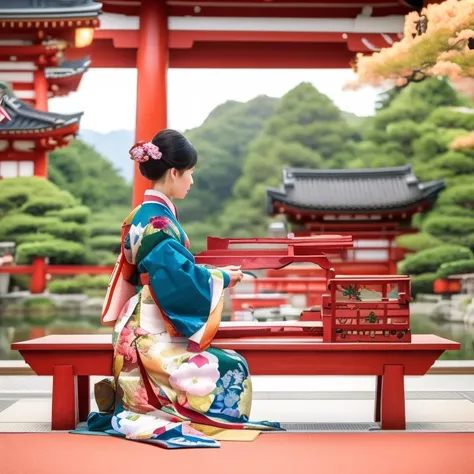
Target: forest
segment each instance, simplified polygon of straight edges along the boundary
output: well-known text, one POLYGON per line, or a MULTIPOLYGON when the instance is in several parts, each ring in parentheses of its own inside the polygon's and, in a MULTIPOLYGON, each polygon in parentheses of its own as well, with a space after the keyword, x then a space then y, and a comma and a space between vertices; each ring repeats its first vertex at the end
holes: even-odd
MULTIPOLYGON (((394 166, 411 163, 421 182, 445 178, 447 184, 434 209, 423 215, 415 216, 414 223, 420 233, 401 237, 398 244, 414 251, 400 265, 399 271, 413 275, 415 291, 429 291, 435 278, 463 271, 474 272, 474 149, 455 145, 474 130, 474 107, 471 100, 461 94, 445 79, 432 78, 404 87, 395 88, 380 96, 375 116, 362 118, 340 111, 330 99, 308 83, 302 83, 279 99, 261 95, 245 103, 229 101, 214 109, 201 126, 184 132, 199 152, 199 163, 195 175, 195 184, 187 199, 178 203, 182 223, 191 240, 193 253, 204 249, 206 235, 245 237, 266 235, 270 220, 265 211, 266 186, 280 186, 282 166, 314 168, 361 168, 394 166)), ((46 256, 52 263, 91 264, 109 265, 114 262, 120 241, 120 226, 130 207, 131 187, 121 176, 113 164, 84 142, 77 140, 66 148, 57 150, 49 155, 49 180, 23 178, 0 180, 0 240, 15 240, 17 263, 27 262, 36 256, 46 256)))

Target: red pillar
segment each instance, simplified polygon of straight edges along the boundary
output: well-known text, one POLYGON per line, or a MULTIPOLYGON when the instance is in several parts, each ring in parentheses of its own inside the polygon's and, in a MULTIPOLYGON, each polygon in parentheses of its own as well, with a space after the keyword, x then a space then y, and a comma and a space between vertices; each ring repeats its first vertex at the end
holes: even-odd
POLYGON ((44 292, 46 288, 46 265, 45 258, 41 257, 37 257, 33 259, 32 267, 32 273, 30 285, 30 293, 35 294, 40 294, 44 292))
MULTIPOLYGON (((136 141, 142 140, 149 141, 158 131, 167 127, 167 83, 168 61, 168 21, 165 0, 142 0, 141 4, 139 38, 139 43, 137 55, 137 96, 136 119, 136 141)), ((144 191, 150 187, 150 182, 141 176, 137 165, 135 162, 133 196, 132 203, 134 207, 142 202, 144 191)))
POLYGON ((395 242, 393 236, 388 239, 389 264, 389 268, 388 270, 390 275, 396 275, 397 273, 397 264, 396 253, 397 251, 395 242))
MULTIPOLYGON (((35 103, 35 109, 42 111, 48 111, 48 84, 45 75, 44 69, 38 69, 34 75, 35 103)), ((48 174, 48 154, 44 151, 38 151, 35 158, 34 173, 35 177, 40 177, 47 178, 48 174)))

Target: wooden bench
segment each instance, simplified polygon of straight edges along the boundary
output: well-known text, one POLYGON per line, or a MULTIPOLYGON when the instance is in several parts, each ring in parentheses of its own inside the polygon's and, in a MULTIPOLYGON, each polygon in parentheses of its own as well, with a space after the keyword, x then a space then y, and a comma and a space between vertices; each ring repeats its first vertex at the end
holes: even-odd
MULTIPOLYGON (((294 262, 310 262, 325 269, 328 293, 321 297, 321 311, 307 311, 308 318, 315 321, 288 323, 240 324, 222 325, 213 343, 213 347, 236 350, 245 357, 253 375, 290 375, 376 376, 375 412, 374 417, 384 430, 402 430, 406 428, 405 409, 404 376, 424 376, 445 350, 459 350, 461 344, 431 335, 412 335, 409 322, 410 277, 389 275, 337 276, 324 252, 337 252, 353 246, 351 236, 321 236, 308 239, 221 239, 209 237, 207 250, 196 256, 196 262, 218 266, 239 265, 245 270, 284 268, 294 262), (257 250, 256 245, 265 246, 257 250)), ((72 430, 78 422, 86 420, 90 407, 90 376, 112 376, 113 350, 110 335, 55 335, 12 344, 12 349, 19 351, 37 375, 53 375, 52 430, 72 430)))
MULTIPOLYGON (((213 346, 224 349, 235 349, 247 359, 252 375, 309 376, 321 375, 342 376, 376 376, 375 411, 374 420, 380 422, 382 430, 402 430, 406 428, 405 407, 404 376, 424 376, 445 350, 460 350, 460 344, 434 335, 412 335, 411 342, 325 342, 319 337, 290 332, 285 336, 272 335, 251 337, 246 336, 244 327, 238 337, 227 337, 214 340, 213 346)), ((53 335, 12 344, 12 349, 18 350, 37 375, 53 376, 52 409, 52 430, 74 430, 78 421, 85 421, 90 410, 90 376, 112 376, 113 349, 110 335, 53 335)))

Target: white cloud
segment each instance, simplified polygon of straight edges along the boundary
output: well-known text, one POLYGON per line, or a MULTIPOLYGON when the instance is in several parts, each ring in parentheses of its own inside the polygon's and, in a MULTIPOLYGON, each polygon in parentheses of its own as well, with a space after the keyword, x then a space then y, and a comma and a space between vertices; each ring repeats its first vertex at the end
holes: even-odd
MULTIPOLYGON (((262 94, 276 97, 280 97, 303 81, 310 82, 320 91, 330 97, 340 109, 360 115, 370 115, 374 113, 374 107, 378 91, 374 89, 365 89, 355 92, 343 91, 344 84, 353 79, 354 75, 351 70, 301 70, 207 69, 170 69, 168 79, 168 106, 170 127, 182 130, 199 126, 214 107, 227 100, 245 101, 262 94)), ((135 129, 136 83, 136 69, 92 69, 84 75, 78 92, 62 97, 50 100, 50 111, 68 113, 84 111, 81 128, 104 132, 122 129, 135 129)))

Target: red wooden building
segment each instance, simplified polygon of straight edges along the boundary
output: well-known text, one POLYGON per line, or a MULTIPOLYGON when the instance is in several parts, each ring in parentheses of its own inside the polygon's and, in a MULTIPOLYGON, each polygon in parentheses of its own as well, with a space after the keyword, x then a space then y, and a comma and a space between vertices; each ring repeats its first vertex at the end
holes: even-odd
POLYGON ((0 81, 8 83, 15 92, 16 97, 8 99, 8 107, 13 110, 12 122, 0 122, 0 135, 3 144, 0 148, 0 177, 11 177, 14 169, 13 163, 23 163, 16 168, 18 175, 32 174, 42 177, 47 177, 47 152, 68 143, 77 134, 80 115, 68 116, 48 113, 48 99, 53 96, 64 95, 77 89, 82 76, 90 64, 90 59, 81 51, 92 42, 95 29, 99 26, 98 16, 101 10, 101 5, 91 0, 4 0, 0 6, 0 81), (72 46, 80 56, 73 61, 65 59, 66 50, 72 46), (33 165, 24 164, 33 162, 33 165))
MULTIPOLYGON (((414 214, 429 209, 445 186, 444 180, 421 183, 412 170, 411 165, 392 168, 331 170, 283 168, 283 182, 280 189, 267 188, 267 209, 270 216, 283 215, 296 237, 300 237, 318 234, 351 234, 354 238, 354 248, 345 251, 341 257, 335 256, 330 259, 339 274, 396 274, 396 262, 404 256, 402 249, 397 249, 394 240, 396 236, 417 231, 411 227, 411 221, 414 214)), ((290 267, 285 272, 290 275, 296 271, 290 267)), ((298 275, 305 275, 305 270, 298 269, 298 275)))
POLYGON ((12 120, 4 120, 0 122, 0 178, 12 178, 22 176, 38 176, 47 177, 46 159, 47 153, 59 147, 65 146, 73 140, 79 131, 80 120, 82 113, 68 115, 36 110, 31 106, 17 98, 7 88, 6 84, 0 83, 0 88, 7 90, 7 94, 2 105, 12 120))

